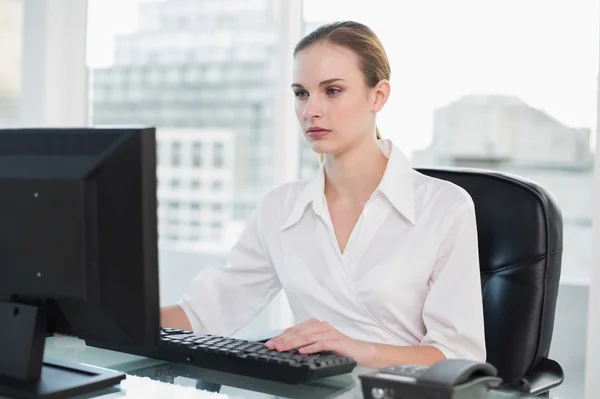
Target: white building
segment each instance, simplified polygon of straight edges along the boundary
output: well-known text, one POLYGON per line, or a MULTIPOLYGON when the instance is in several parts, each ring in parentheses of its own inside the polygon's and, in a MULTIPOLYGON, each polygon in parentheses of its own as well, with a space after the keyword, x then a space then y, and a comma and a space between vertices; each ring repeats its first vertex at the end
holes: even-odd
POLYGON ((245 221, 260 198, 274 183, 273 156, 275 149, 275 105, 278 100, 277 87, 277 56, 278 46, 276 18, 278 1, 266 0, 239 1, 235 0, 170 0, 164 1, 140 2, 138 25, 135 31, 116 35, 113 65, 92 69, 90 76, 93 92, 91 108, 93 125, 140 124, 171 128, 224 129, 235 133, 237 144, 235 179, 235 200, 234 217, 241 222, 245 221))
POLYGON ((212 252, 227 249, 232 242, 226 238, 231 235, 231 229, 237 230, 237 225, 233 220, 234 180, 235 162, 235 133, 229 130, 188 128, 158 128, 157 133, 157 167, 159 214, 159 238, 161 249, 204 251, 212 252))
POLYGON ((427 151, 416 155, 422 161, 426 161, 429 156, 431 161, 449 165, 466 164, 503 165, 544 168, 590 169, 593 159, 590 149, 590 129, 568 127, 543 111, 530 106, 517 97, 500 95, 467 95, 444 107, 434 110, 433 143, 427 151))

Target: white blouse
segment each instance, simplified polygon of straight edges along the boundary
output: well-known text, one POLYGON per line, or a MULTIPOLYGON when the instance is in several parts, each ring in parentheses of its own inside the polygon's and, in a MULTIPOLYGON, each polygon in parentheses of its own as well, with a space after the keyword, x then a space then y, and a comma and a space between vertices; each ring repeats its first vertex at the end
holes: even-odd
POLYGON ((285 184, 271 191, 258 204, 224 267, 209 267, 201 271, 191 282, 189 291, 178 303, 185 311, 196 333, 208 332, 225 336, 231 335, 258 314, 280 290, 284 290, 294 315, 300 322, 313 317, 327 322, 352 339, 402 346, 411 345, 427 345, 436 347, 448 358, 462 358, 485 362, 486 354, 475 214, 472 200, 465 190, 449 182, 426 176, 412 169, 405 155, 388 140, 380 140, 380 146, 388 161, 382 180, 365 206, 342 255, 336 239, 324 193, 324 166, 309 180, 285 184))

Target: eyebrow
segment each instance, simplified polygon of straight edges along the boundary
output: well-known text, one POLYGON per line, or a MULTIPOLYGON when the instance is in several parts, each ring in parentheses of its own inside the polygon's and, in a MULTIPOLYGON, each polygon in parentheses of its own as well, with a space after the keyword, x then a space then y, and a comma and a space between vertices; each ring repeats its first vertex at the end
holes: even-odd
MULTIPOLYGON (((319 87, 333 83, 337 81, 342 81, 345 79, 338 78, 335 78, 331 79, 325 80, 319 83, 319 87)), ((293 88, 295 87, 299 88, 303 88, 302 84, 294 83, 290 86, 293 88)))

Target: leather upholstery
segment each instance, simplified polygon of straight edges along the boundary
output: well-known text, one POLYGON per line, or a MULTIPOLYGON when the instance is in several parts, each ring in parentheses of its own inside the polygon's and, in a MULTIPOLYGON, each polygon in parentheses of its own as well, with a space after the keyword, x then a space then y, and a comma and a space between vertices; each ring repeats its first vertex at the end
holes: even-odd
POLYGON ((562 215, 553 196, 542 187, 523 178, 498 172, 470 169, 448 169, 416 169, 421 173, 455 183, 465 189, 471 196, 475 205, 478 233, 487 354, 487 361, 495 366, 506 384, 525 377, 547 357, 550 349, 561 268, 563 241, 562 215))

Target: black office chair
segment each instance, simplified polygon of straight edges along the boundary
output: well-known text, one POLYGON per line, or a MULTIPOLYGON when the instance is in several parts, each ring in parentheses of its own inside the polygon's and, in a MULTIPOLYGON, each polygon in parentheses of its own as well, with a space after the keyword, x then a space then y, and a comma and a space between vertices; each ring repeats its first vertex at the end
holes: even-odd
POLYGON ((563 241, 562 215, 552 195, 544 188, 528 180, 515 176, 497 172, 472 169, 444 169, 422 168, 417 170, 424 174, 452 182, 465 189, 472 196, 475 206, 478 233, 487 354, 487 361, 495 366, 508 386, 533 395, 548 396, 549 390, 561 384, 564 378, 563 370, 558 363, 548 358, 551 343, 561 268, 563 241))

